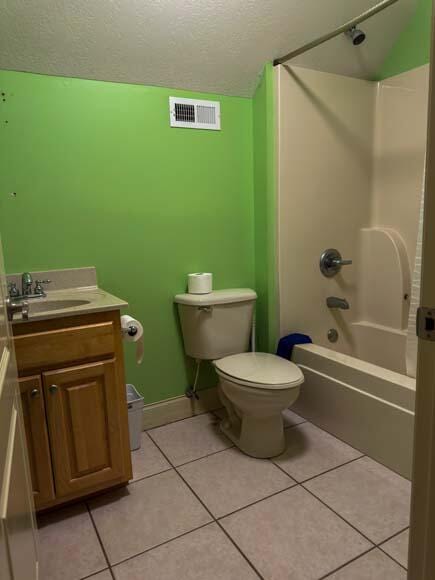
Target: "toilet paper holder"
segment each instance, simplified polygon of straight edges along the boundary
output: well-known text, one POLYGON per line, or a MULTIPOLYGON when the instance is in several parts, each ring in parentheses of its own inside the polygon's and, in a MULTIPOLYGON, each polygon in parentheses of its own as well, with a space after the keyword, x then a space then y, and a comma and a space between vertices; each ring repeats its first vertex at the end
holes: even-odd
POLYGON ((130 336, 134 336, 137 334, 138 330, 137 326, 133 325, 129 325, 127 329, 127 334, 130 336))

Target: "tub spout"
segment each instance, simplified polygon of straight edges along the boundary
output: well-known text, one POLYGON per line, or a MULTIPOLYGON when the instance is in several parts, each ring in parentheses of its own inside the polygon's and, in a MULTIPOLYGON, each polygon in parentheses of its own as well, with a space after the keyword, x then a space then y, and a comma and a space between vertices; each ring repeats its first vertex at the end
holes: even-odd
POLYGON ((348 301, 345 299, 340 298, 332 296, 331 297, 327 297, 326 302, 328 308, 333 309, 339 309, 348 310, 350 307, 348 301))

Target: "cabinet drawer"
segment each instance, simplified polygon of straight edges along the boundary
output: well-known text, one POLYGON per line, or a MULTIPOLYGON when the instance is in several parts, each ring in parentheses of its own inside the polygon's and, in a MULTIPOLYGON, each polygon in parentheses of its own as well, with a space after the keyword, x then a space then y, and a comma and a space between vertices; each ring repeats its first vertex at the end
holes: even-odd
POLYGON ((115 351, 114 325, 112 321, 106 321, 101 323, 37 332, 15 336, 14 340, 17 363, 20 374, 31 369, 50 368, 74 361, 81 361, 108 356, 112 356, 115 351))

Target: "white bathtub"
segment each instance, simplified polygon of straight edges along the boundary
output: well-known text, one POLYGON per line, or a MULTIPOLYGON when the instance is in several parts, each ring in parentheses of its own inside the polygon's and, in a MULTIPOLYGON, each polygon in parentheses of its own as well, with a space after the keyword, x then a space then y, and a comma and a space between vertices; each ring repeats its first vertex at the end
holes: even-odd
POLYGON ((292 360, 300 366, 305 377, 299 398, 291 408, 297 413, 405 477, 411 477, 414 420, 415 380, 404 375, 318 345, 311 344, 294 347, 292 360))

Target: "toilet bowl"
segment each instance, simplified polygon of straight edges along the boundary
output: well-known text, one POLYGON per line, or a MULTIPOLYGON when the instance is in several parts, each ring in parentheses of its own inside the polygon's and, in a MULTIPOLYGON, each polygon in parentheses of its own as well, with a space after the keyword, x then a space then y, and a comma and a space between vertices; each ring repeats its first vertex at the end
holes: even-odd
POLYGON ((285 450, 285 441, 282 411, 290 406, 297 398, 304 379, 303 373, 294 363, 272 354, 253 352, 245 352, 215 360, 214 365, 219 378, 219 395, 228 415, 221 422, 221 430, 245 453, 256 458, 267 458, 277 456, 285 450))

